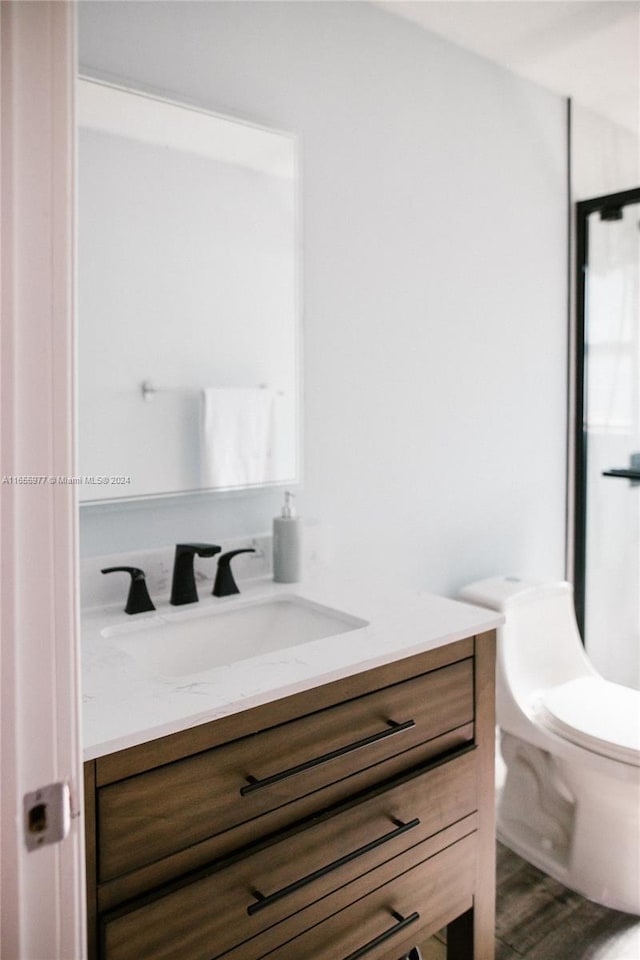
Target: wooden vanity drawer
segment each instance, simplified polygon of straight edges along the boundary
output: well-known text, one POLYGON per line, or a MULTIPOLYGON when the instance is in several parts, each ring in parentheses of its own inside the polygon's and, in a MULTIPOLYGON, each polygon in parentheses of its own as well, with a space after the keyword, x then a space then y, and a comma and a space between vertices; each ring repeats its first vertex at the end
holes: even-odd
POLYGON ((419 774, 402 778, 391 787, 333 813, 294 834, 213 872, 201 871, 199 877, 124 914, 108 920, 104 927, 107 960, 169 960, 176 955, 177 944, 181 960, 211 960, 257 937, 251 949, 253 954, 261 935, 271 927, 270 942, 280 943, 306 928, 310 922, 306 907, 316 903, 313 924, 333 913, 332 895, 385 864, 387 873, 401 873, 434 852, 424 842, 469 817, 476 809, 476 760, 474 747, 419 774))
MULTIPOLYGON (((189 757, 100 788, 97 795, 99 881, 110 880, 281 808, 285 811, 277 829, 328 805, 425 761, 438 750, 438 736, 473 722, 473 659, 469 658, 436 670, 189 757), (317 804, 309 798, 317 793, 317 804)), ((256 822, 253 839, 265 831, 256 822)), ((473 735, 471 729, 464 731, 462 741, 473 735)))
MULTIPOLYGON (((363 956, 370 960, 393 960, 401 957, 419 942, 472 907, 476 868, 476 835, 471 834, 425 860, 319 924, 312 927, 268 954, 269 960, 354 960, 363 956)), ((228 960, 241 960, 241 951, 233 951, 228 960)))

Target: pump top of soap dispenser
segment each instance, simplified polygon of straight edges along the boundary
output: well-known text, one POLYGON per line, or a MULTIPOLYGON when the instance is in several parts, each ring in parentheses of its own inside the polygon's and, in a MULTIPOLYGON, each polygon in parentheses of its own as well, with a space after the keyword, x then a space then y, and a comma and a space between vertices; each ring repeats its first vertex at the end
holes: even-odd
POLYGON ((285 502, 282 509, 282 518, 290 519, 296 517, 295 498, 294 494, 289 491, 285 491, 285 502))

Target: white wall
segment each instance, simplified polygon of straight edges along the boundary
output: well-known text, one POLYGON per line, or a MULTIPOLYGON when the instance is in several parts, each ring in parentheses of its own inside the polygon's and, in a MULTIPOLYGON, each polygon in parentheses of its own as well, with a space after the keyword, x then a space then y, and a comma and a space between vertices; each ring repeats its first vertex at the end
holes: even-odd
POLYGON ((621 126, 574 101, 572 105, 572 186, 573 200, 577 201, 635 188, 640 185, 640 144, 638 126, 640 122, 640 111, 638 115, 638 123, 634 129, 621 126))
MULTIPOLYGON (((80 59, 90 68, 208 103, 212 108, 300 134, 302 147, 304 254, 305 483, 300 508, 332 529, 334 550, 360 568, 383 563, 392 575, 433 590, 450 592, 470 579, 500 571, 541 576, 564 575, 566 396, 566 230, 565 103, 559 98, 368 3, 189 3, 80 3, 80 59)), ((274 493, 198 500, 87 512, 83 521, 84 554, 166 543, 179 536, 222 537, 268 527, 276 499, 274 493)))

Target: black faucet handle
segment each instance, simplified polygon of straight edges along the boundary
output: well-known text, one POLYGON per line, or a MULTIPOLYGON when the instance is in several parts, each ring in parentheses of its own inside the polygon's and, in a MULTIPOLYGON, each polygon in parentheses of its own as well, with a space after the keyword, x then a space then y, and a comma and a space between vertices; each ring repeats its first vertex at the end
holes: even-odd
POLYGON ((246 553, 255 553, 255 548, 243 548, 230 551, 221 555, 219 559, 215 581, 212 594, 219 597, 240 593, 236 583, 231 570, 230 563, 231 559, 239 554, 246 553))
POLYGON ((202 557, 211 557, 221 552, 221 547, 216 545, 204 543, 182 543, 176 545, 176 555, 181 554, 187 554, 196 555, 202 557))
POLYGON ((155 607, 149 595, 146 583, 144 570, 136 567, 122 566, 102 568, 101 573, 106 574, 116 572, 122 572, 129 573, 131 577, 130 585, 125 610, 126 614, 134 614, 156 610, 155 607))

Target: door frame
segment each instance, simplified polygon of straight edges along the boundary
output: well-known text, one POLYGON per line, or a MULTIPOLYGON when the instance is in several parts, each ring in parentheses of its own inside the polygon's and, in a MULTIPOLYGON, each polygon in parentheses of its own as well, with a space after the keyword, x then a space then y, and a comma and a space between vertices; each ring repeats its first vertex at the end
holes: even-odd
POLYGON ((0 825, 2 848, 0 954, 14 960, 81 960, 86 956, 78 592, 76 486, 57 479, 75 475, 75 240, 74 183, 75 161, 74 87, 76 70, 75 3, 62 0, 56 2, 5 0, 0 5, 1 138, 0 145, 0 276, 2 295, 0 390, 0 565, 0 682, 2 710, 0 825), (66 839, 28 851, 25 841, 24 795, 53 783, 68 784, 70 828, 66 839), (30 483, 16 478, 37 477, 30 483))
POLYGON ((577 623, 584 643, 585 617, 587 506, 587 436, 584 427, 585 408, 586 320, 586 301, 589 247, 588 239, 588 216, 594 212, 621 207, 640 201, 640 187, 576 202, 576 286, 575 290, 576 312, 575 359, 574 378, 575 387, 574 420, 574 474, 573 571, 574 599, 577 623))

